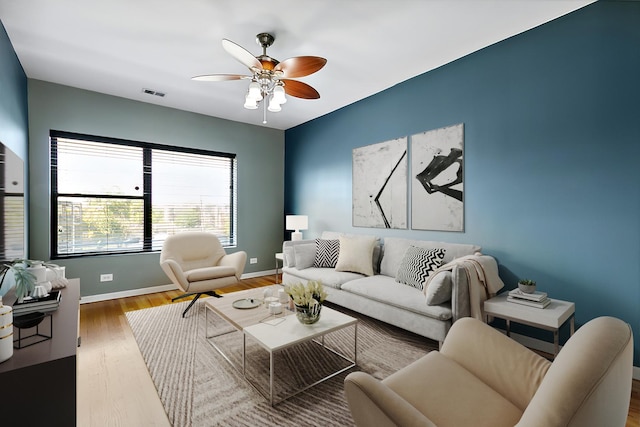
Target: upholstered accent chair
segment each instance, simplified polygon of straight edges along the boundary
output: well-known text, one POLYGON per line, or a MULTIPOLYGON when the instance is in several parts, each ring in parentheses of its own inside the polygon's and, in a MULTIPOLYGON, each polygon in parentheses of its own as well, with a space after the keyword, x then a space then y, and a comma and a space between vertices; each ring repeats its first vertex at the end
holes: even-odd
POLYGON ((380 381, 363 372, 354 372, 345 377, 345 392, 354 420, 358 426, 499 427, 505 426, 530 427, 624 427, 627 419, 632 383, 633 357, 633 338, 630 326, 621 320, 610 317, 599 317, 586 323, 570 338, 552 363, 478 320, 471 318, 464 318, 454 323, 445 340, 440 351, 433 351, 408 366, 380 381))
POLYGON ((183 318, 202 294, 220 297, 215 290, 237 283, 243 273, 246 262, 246 252, 240 251, 230 254, 226 253, 219 240, 214 234, 205 232, 184 232, 168 236, 164 242, 160 257, 160 266, 173 283, 185 293, 173 299, 174 300, 196 295, 182 314, 183 318))

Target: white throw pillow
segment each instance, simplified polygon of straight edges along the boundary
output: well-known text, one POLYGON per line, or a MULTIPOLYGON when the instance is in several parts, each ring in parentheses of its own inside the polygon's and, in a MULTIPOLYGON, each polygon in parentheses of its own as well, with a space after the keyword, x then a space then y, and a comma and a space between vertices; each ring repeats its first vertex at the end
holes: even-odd
POLYGON ((316 247, 314 243, 310 243, 306 244, 297 244, 293 246, 294 250, 295 258, 295 267, 300 270, 312 267, 314 263, 316 252, 316 247))
POLYGON ((396 275, 396 281, 416 288, 422 290, 427 279, 432 271, 438 268, 441 264, 445 252, 443 248, 435 249, 426 249, 414 246, 409 246, 401 262, 396 275))
POLYGON ((427 305, 439 305, 451 300, 452 286, 452 275, 451 271, 441 271, 432 278, 426 290, 426 301, 427 305))
POLYGON ((291 245, 290 247, 286 247, 284 250, 284 259, 285 263, 284 263, 286 267, 295 267, 295 254, 294 249, 291 245))
POLYGON ((377 238, 373 237, 355 237, 339 236, 340 247, 339 256, 335 267, 336 271, 353 272, 362 274, 368 276, 374 275, 372 259, 377 238))

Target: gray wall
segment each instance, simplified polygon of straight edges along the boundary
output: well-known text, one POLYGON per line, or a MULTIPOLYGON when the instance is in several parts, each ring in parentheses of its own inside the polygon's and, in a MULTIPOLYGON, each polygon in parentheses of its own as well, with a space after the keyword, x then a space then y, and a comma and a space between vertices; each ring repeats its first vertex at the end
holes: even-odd
MULTIPOLYGON (((171 145, 189 147, 236 153, 238 162, 238 247, 228 251, 245 250, 248 256, 258 258, 258 264, 247 264, 245 274, 274 269, 274 253, 281 250, 283 231, 283 173, 284 132, 215 118, 36 80, 28 80, 30 189, 30 258, 48 260, 50 252, 50 194, 49 133, 50 129, 171 145)), ((159 267, 159 253, 138 254, 89 257, 54 261, 67 267, 67 277, 81 278, 81 292, 83 296, 124 291, 170 283, 159 267), (99 282, 99 274, 114 273, 113 282, 99 282)))

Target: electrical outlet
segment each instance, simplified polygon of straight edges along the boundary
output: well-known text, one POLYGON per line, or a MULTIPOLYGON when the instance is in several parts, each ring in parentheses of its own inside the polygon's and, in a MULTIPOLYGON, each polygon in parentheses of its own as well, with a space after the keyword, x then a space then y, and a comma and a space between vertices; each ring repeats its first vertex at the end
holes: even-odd
POLYGON ((259 261, 258 260, 257 258, 250 258, 250 264, 255 264, 259 261))
POLYGON ((113 279, 113 274, 101 274, 100 277, 100 282, 105 282, 114 280, 113 279))

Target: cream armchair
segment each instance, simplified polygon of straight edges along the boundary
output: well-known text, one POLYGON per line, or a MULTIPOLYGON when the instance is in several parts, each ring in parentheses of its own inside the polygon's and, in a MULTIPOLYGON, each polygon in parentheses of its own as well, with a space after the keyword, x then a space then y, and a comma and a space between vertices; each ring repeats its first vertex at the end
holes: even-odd
POLYGON ((195 295, 195 297, 184 311, 182 317, 186 314, 202 294, 219 297, 215 290, 237 283, 243 272, 246 261, 246 254, 243 250, 227 255, 215 234, 204 232, 184 232, 167 237, 164 242, 160 257, 160 266, 173 283, 186 293, 173 299, 174 300, 195 295))
POLYGON ((497 427, 505 426, 532 427, 625 427, 630 400, 633 363, 633 339, 630 325, 611 317, 599 317, 585 324, 570 338, 552 363, 524 347, 487 325, 473 318, 464 318, 454 323, 443 344, 440 352, 433 351, 380 382, 364 372, 350 373, 345 380, 345 393, 354 419, 358 426, 497 427))

